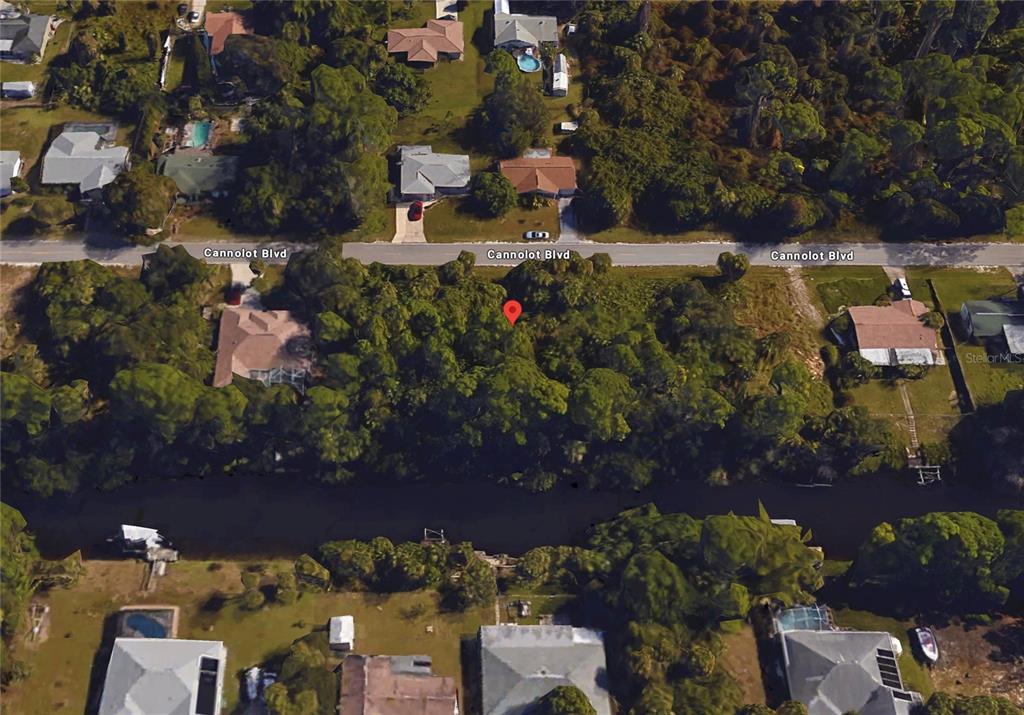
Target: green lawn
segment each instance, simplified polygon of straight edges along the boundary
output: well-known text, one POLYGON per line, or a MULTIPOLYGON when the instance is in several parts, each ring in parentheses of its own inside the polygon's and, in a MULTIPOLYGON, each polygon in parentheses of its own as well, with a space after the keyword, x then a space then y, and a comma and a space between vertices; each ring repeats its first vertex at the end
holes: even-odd
POLYGON ((911 268, 906 272, 914 296, 935 308, 926 280, 931 280, 937 291, 957 341, 957 354, 977 405, 999 403, 1007 391, 1024 388, 1024 364, 991 361, 984 347, 967 342, 959 326, 959 311, 964 301, 1013 296, 1016 289, 1014 278, 1007 269, 979 270, 944 268, 911 268))
POLYGON ((429 242, 442 243, 469 241, 521 241, 523 232, 531 230, 548 231, 553 239, 557 238, 559 227, 557 207, 553 201, 547 206, 533 210, 516 207, 501 219, 482 219, 465 209, 465 199, 447 198, 428 208, 424 216, 426 237, 429 242))
MULTIPOLYGON (((85 712, 90 673, 101 642, 104 620, 125 605, 146 603, 175 605, 181 607, 177 637, 224 641, 228 654, 224 693, 227 714, 239 700, 237 673, 284 651, 296 639, 325 626, 330 616, 348 614, 356 618, 356 653, 432 656, 434 673, 461 678, 459 636, 475 633, 480 625, 494 623, 494 609, 487 608, 454 614, 438 612, 438 594, 427 591, 380 596, 360 593, 305 593, 293 606, 270 605, 255 613, 240 612, 229 597, 240 592, 240 563, 224 563, 212 572, 210 562, 185 560, 171 565, 155 594, 141 594, 142 565, 134 562, 87 562, 87 576, 72 590, 56 590, 47 597, 52 619, 49 639, 36 647, 21 646, 18 654, 33 670, 29 678, 4 694, 4 710, 21 715, 41 715, 56 712, 85 712)), ((267 574, 289 567, 288 562, 267 564, 267 574)), ((102 679, 106 664, 102 663, 95 673, 102 679)))
MULTIPOLYGON (((947 366, 934 366, 920 380, 906 380, 905 383, 914 413, 919 442, 923 444, 942 442, 961 416, 958 407, 951 375, 947 366)), ((853 405, 865 407, 873 416, 889 420, 899 425, 896 434, 906 443, 909 435, 905 427, 905 410, 895 381, 877 379, 849 390, 853 405)))
POLYGON ((844 307, 859 305, 872 305, 879 296, 886 295, 890 282, 881 267, 865 266, 830 266, 826 267, 802 269, 802 273, 810 291, 826 315, 835 315, 844 307))
MULTIPOLYGON (((22 64, 11 62, 0 63, 0 79, 5 82, 22 81, 31 81, 37 83, 37 99, 39 99, 39 93, 42 92, 49 66, 56 57, 63 53, 69 41, 75 23, 71 21, 64 21, 57 29, 47 44, 42 61, 34 64, 22 64)), ((33 9, 36 13, 42 10, 36 10, 33 3, 33 9)))
POLYGON ((720 231, 702 230, 690 231, 678 234, 667 234, 653 233, 640 228, 629 226, 618 226, 598 232, 586 234, 588 240, 605 243, 650 243, 728 241, 735 240, 735 236, 728 232, 720 231))
POLYGON ((888 632, 899 639, 903 647, 903 654, 899 659, 899 667, 905 687, 920 693, 926 700, 934 690, 929 670, 914 658, 907 631, 915 625, 912 621, 903 621, 874 614, 870 612, 845 608, 833 611, 837 626, 858 630, 888 632))

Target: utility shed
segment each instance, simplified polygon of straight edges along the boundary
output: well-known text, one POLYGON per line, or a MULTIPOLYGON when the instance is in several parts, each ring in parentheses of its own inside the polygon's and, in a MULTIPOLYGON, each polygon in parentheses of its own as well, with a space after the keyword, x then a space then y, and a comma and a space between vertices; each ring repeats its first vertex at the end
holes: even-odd
POLYGON ((553 66, 552 83, 552 95, 557 96, 567 96, 569 87, 569 77, 568 60, 564 54, 558 54, 555 58, 553 66))
POLYGON ((329 623, 329 646, 332 651, 350 651, 354 648, 355 634, 355 630, 354 617, 350 615, 343 615, 330 618, 329 623))

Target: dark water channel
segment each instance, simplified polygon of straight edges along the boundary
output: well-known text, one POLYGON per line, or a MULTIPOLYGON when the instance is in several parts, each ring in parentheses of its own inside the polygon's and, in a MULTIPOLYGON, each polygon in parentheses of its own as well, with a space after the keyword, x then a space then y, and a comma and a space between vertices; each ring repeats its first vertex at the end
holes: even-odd
POLYGON ((754 483, 715 488, 685 481, 637 493, 592 492, 570 488, 536 495, 511 487, 459 484, 382 486, 318 484, 296 477, 230 478, 139 483, 104 493, 92 491, 45 501, 5 489, 4 500, 22 510, 45 556, 58 557, 80 548, 89 556, 101 555, 104 541, 122 522, 159 528, 186 557, 237 558, 300 554, 327 540, 385 535, 395 541, 418 540, 424 527, 445 530, 451 540, 467 540, 490 552, 521 553, 535 546, 580 543, 590 526, 624 509, 653 501, 662 512, 686 512, 696 516, 724 513, 755 514, 760 499, 774 518, 789 518, 814 531, 814 540, 833 558, 850 558, 877 523, 933 511, 968 510, 991 516, 1000 508, 1024 508, 1021 500, 974 490, 941 486, 921 488, 887 479, 853 480, 833 487, 811 489, 771 483, 754 483))

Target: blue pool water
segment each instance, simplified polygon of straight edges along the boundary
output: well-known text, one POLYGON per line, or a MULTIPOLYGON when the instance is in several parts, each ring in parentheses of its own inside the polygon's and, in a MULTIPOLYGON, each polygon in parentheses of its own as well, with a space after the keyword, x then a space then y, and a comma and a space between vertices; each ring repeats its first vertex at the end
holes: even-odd
POLYGON ((143 637, 150 638, 167 638, 167 631, 164 625, 158 621, 142 613, 130 614, 126 619, 125 623, 131 629, 140 633, 143 637))
POLYGON ((208 143, 212 127, 212 122, 206 121, 192 122, 191 136, 188 144, 192 147, 200 147, 204 146, 208 143))
POLYGON ((530 55, 522 54, 517 59, 517 63, 520 69, 524 72, 537 72, 541 67, 541 63, 537 58, 530 55))

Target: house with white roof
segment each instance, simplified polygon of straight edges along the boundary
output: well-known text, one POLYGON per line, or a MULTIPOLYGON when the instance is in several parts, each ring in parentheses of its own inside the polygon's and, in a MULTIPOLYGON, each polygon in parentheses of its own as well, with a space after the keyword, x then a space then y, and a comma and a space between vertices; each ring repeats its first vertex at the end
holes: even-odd
POLYGON ((76 185, 82 195, 100 189, 110 183, 128 167, 128 147, 112 145, 108 138, 110 131, 100 132, 101 127, 66 125, 63 132, 52 142, 43 159, 41 183, 45 185, 76 185))
POLYGON ((116 638, 104 681, 98 715, 220 715, 227 653, 223 642, 156 638, 116 638))
POLYGON ((441 195, 456 195, 468 193, 471 175, 469 155, 442 154, 433 152, 431 146, 419 145, 404 145, 399 147, 398 168, 398 193, 401 200, 427 200, 434 199, 441 195))

